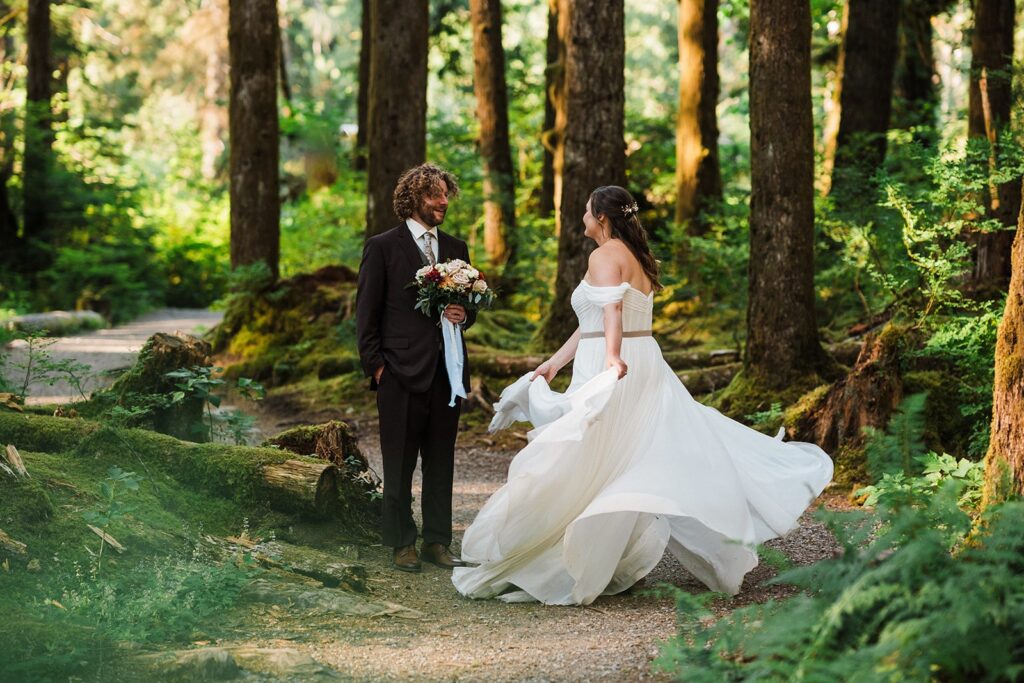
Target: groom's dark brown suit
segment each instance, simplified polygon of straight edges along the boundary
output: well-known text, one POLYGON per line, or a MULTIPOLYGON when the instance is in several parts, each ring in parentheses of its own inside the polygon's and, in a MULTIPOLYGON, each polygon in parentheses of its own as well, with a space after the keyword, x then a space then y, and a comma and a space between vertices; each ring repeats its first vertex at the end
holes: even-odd
MULTIPOLYGON (((414 280, 416 271, 428 262, 405 223, 367 240, 359 272, 356 311, 360 363, 377 393, 384 482, 383 511, 383 544, 398 548, 415 544, 417 532, 412 513, 411 485, 418 455, 422 458, 423 488, 422 492, 423 542, 450 545, 452 538, 452 488, 454 469, 454 448, 462 399, 456 399, 456 405, 449 408, 450 392, 437 314, 429 317, 414 308, 417 295, 416 288, 406 286, 414 280), (385 367, 378 383, 372 378, 379 367, 385 367)), ((438 230, 437 262, 458 258, 469 262, 467 243, 438 230)), ((469 390, 468 358, 463 370, 463 386, 469 390)), ((464 328, 472 324, 476 315, 468 313, 464 328)))

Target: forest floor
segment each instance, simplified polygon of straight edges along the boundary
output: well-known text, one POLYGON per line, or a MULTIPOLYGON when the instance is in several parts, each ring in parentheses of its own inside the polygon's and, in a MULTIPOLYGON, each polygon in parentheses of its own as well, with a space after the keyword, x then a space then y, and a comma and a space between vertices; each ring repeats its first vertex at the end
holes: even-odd
MULTIPOLYGON (((357 562, 367 569, 367 599, 409 608, 393 616, 326 616, 278 606, 256 606, 233 636, 215 639, 218 647, 282 648, 308 655, 344 680, 367 681, 394 680, 591 681, 672 680, 670 675, 651 668, 660 643, 675 636, 677 624, 674 599, 658 587, 664 584, 696 594, 707 590, 668 554, 643 583, 622 595, 600 598, 589 607, 562 607, 469 600, 456 593, 448 572, 426 564, 421 574, 402 573, 391 568, 390 547, 359 546, 357 562)), ((522 441, 514 436, 494 442, 486 435, 479 415, 465 419, 457 446, 454 492, 454 551, 458 553, 461 536, 487 498, 504 482, 508 466, 522 441)), ((145 339, 153 332, 194 331, 217 323, 217 314, 192 311, 163 311, 122 327, 59 340, 47 350, 55 358, 75 358, 102 373, 129 366, 145 339)), ((791 587, 767 583, 785 565, 806 565, 834 555, 838 549, 834 537, 810 512, 804 515, 799 528, 783 538, 771 541, 760 565, 748 575, 738 596, 713 602, 712 609, 722 614, 741 606, 793 594, 791 587)), ((355 426, 361 449, 377 472, 382 471, 376 417, 366 403, 357 409, 320 403, 274 402, 273 397, 260 405, 243 407, 257 414, 256 440, 294 425, 342 418, 355 426)), ((32 403, 52 403, 65 401, 68 387, 34 387, 32 403)), ((829 490, 817 504, 833 508, 847 507, 843 494, 829 490)), ((419 474, 417 470, 413 493, 419 498, 419 474)))
MULTIPOLYGON (((708 590, 668 554, 641 585, 621 595, 602 597, 586 608, 469 600, 459 595, 450 582, 451 573, 425 563, 422 574, 403 573, 390 567, 391 548, 371 546, 361 548, 359 562, 367 568, 370 598, 414 609, 422 615, 419 619, 349 619, 342 623, 308 623, 301 614, 267 614, 268 631, 283 629, 290 647, 298 648, 350 680, 628 681, 673 679, 651 668, 661 643, 675 636, 677 623, 674 599, 658 589, 662 583, 696 594, 708 590)), ((833 536, 821 522, 814 520, 812 508, 801 520, 801 526, 785 537, 765 544, 775 551, 746 577, 741 592, 732 599, 716 601, 711 608, 719 613, 793 594, 791 587, 766 583, 785 565, 806 565, 834 555, 839 549, 833 536)), ((480 429, 464 428, 457 443, 453 506, 455 542, 452 549, 457 553, 461 536, 487 498, 504 482, 515 451, 494 449, 480 429)), ((258 419, 261 429, 269 434, 298 422, 320 422, 343 417, 323 408, 304 416, 272 410, 264 410, 258 419)), ((357 428, 360 448, 376 471, 382 471, 375 415, 345 416, 357 428)), ((817 503, 833 509, 849 507, 841 492, 827 491, 817 503)), ((272 638, 248 643, 266 647, 281 646, 281 640, 272 638)), ((413 494, 419 501, 420 471, 416 471, 413 494)))

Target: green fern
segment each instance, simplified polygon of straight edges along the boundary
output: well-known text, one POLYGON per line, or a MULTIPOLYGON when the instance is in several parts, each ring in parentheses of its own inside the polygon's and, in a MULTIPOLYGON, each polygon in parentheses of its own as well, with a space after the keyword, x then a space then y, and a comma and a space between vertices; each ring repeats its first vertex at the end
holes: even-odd
POLYGON ((923 438, 925 423, 925 409, 927 393, 919 393, 905 397, 891 418, 884 432, 875 428, 865 427, 864 431, 867 436, 865 451, 869 473, 875 481, 881 480, 884 475, 900 472, 906 475, 913 474, 912 463, 916 457, 922 455, 925 449, 923 438))

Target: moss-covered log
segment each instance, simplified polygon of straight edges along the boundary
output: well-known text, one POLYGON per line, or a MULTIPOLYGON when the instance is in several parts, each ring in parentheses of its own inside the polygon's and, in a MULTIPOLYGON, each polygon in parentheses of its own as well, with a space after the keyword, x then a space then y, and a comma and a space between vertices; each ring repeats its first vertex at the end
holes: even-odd
POLYGON ((264 483, 271 493, 272 504, 275 508, 315 515, 328 516, 336 510, 338 503, 337 468, 328 463, 297 460, 288 460, 280 464, 270 463, 263 466, 262 475, 264 483))
POLYGON ((296 454, 314 457, 332 464, 337 470, 338 507, 334 513, 351 526, 359 526, 369 531, 379 526, 380 505, 375 502, 379 495, 379 480, 358 447, 358 443, 349 425, 340 421, 330 421, 323 424, 296 427, 285 431, 267 440, 265 446, 279 448, 296 454))
MULTIPOLYGON (((327 466, 321 459, 297 458, 295 454, 272 448, 192 443, 142 429, 120 429, 83 419, 70 419, 0 412, 0 442, 15 444, 22 451, 68 453, 81 457, 106 457, 113 453, 124 453, 124 463, 135 462, 145 472, 160 471, 189 486, 252 506, 294 514, 322 513, 336 516, 349 506, 371 506, 364 491, 355 501, 338 500, 336 479, 333 494, 320 489, 331 484, 319 481, 327 466), (306 463, 305 487, 300 484, 295 465, 285 465, 289 460, 306 463), (326 495, 335 495, 335 501, 324 502, 326 495), (286 473, 294 480, 287 483, 286 473)), ((32 480, 19 480, 18 487, 32 486, 32 480)))

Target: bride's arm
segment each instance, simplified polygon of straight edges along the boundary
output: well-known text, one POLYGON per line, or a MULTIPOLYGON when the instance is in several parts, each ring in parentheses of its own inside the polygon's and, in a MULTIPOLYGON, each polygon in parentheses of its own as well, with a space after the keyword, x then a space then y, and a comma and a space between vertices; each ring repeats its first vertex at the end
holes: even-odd
POLYGON ((564 367, 568 362, 574 358, 580 339, 580 331, 578 327, 574 332, 558 351, 557 351, 546 361, 536 368, 532 377, 531 381, 539 376, 544 376, 546 381, 550 382, 560 369, 564 367))

